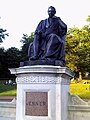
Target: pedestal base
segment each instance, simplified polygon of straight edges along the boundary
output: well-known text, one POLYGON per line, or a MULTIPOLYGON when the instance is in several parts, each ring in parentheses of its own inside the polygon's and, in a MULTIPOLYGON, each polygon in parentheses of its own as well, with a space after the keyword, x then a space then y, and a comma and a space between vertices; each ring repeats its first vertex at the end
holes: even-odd
POLYGON ((16 120, 68 120, 67 106, 68 98, 69 86, 71 77, 73 77, 73 73, 66 67, 54 66, 49 66, 41 65, 43 66, 38 65, 40 66, 32 66, 22 67, 15 69, 15 70, 17 77, 16 82, 17 80, 17 99, 16 116, 16 120))

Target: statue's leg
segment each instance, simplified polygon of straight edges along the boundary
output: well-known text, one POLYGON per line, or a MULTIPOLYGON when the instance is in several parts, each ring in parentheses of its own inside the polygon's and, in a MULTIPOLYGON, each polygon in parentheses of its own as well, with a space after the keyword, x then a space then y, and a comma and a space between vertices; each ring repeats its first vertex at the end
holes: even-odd
POLYGON ((58 36, 54 34, 51 34, 48 40, 47 39, 47 43, 44 57, 46 58, 57 59, 58 59, 58 54, 59 56, 61 43, 60 41, 61 40, 58 36), (60 40, 59 40, 59 39, 60 39, 60 40))
POLYGON ((65 65, 65 51, 64 46, 64 42, 62 42, 60 48, 60 50, 59 57, 58 57, 61 62, 62 60, 65 65))
POLYGON ((34 36, 33 47, 33 56, 29 59, 34 60, 38 59, 39 51, 39 36, 37 35, 34 36))
POLYGON ((33 43, 30 43, 28 50, 28 56, 29 58, 33 56, 33 43))

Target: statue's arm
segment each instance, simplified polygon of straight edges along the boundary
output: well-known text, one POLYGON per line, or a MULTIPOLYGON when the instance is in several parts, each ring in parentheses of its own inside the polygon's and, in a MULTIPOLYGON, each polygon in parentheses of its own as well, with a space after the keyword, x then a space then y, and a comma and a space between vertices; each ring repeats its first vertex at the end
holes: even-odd
POLYGON ((59 28, 59 33, 61 37, 65 36, 67 32, 67 26, 58 16, 59 28))
POLYGON ((41 20, 38 25, 35 31, 35 35, 38 34, 39 35, 42 30, 42 24, 43 20, 41 20))
POLYGON ((62 21, 60 17, 58 17, 59 24, 63 29, 67 29, 67 25, 62 21))
POLYGON ((35 34, 41 35, 44 34, 46 29, 44 24, 44 20, 41 20, 37 27, 35 31, 35 34))

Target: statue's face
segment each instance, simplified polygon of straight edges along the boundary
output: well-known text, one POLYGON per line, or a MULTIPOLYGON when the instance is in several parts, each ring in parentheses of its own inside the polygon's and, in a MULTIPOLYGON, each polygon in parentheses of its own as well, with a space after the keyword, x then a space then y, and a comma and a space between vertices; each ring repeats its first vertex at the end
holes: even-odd
POLYGON ((48 14, 51 19, 55 14, 55 10, 54 9, 50 7, 49 9, 48 7, 48 14))

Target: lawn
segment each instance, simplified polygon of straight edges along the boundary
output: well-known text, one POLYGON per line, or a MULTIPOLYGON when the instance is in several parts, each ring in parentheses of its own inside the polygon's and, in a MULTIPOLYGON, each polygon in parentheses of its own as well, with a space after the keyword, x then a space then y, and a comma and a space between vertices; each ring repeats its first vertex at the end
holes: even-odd
POLYGON ((5 83, 4 79, 2 82, 0 79, 0 96, 16 96, 16 84, 12 85, 7 85, 3 84, 5 83))
MULTIPOLYGON (((88 80, 84 81, 86 80, 82 80, 82 81, 78 83, 72 82, 70 85, 70 93, 72 94, 76 94, 77 95, 83 99, 90 99, 90 80, 86 81, 88 80), (88 82, 88 84, 83 84, 86 82, 88 82)), ((4 81, 0 81, 0 96, 16 96, 16 85, 7 85, 3 84, 6 82, 4 81)))
POLYGON ((75 94, 79 96, 80 98, 85 99, 90 99, 90 84, 86 84, 78 83, 76 84, 70 84, 70 92, 71 94, 75 94))

